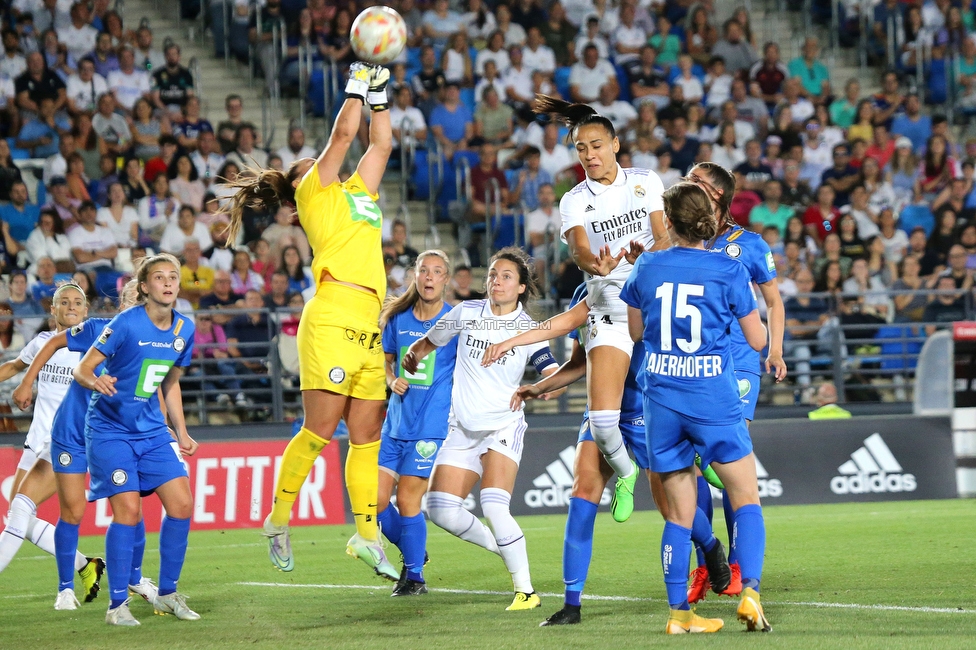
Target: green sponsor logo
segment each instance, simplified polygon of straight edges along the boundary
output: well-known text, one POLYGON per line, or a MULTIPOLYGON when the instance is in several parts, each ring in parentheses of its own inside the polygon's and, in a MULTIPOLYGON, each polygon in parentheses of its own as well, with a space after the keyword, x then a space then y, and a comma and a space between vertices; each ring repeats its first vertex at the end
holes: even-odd
POLYGON ((744 398, 748 395, 751 390, 751 382, 746 379, 738 380, 738 387, 739 391, 740 399, 744 398))
POLYGON ((163 360, 145 359, 143 363, 136 387, 135 395, 138 397, 149 399, 153 396, 175 362, 171 360, 163 360))
POLYGON ((766 258, 767 268, 769 272, 775 272, 775 263, 772 252, 767 252, 765 256, 766 258))
MULTIPOLYGON (((410 385, 425 386, 432 386, 437 351, 435 350, 419 361, 416 373, 411 373, 401 368, 403 374, 401 375, 410 385)), ((402 346, 400 350, 400 359, 402 360, 408 350, 408 346, 402 346)))
POLYGON ((353 221, 366 221, 372 226, 377 228, 381 227, 382 221, 382 213, 377 205, 370 196, 362 192, 352 193, 344 190, 344 192, 349 208, 351 217, 353 221))
POLYGON ((425 441, 418 441, 415 446, 417 452, 423 459, 429 459, 437 452, 437 445, 435 442, 425 441))

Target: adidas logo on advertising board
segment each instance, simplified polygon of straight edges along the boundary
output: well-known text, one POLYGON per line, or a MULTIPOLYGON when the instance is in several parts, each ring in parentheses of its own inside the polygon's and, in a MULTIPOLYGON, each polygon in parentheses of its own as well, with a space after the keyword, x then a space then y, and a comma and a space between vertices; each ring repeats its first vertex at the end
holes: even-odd
MULTIPOLYGON (((756 455, 755 458, 759 494, 760 498, 775 498, 783 496, 783 489, 781 481, 776 478, 770 478, 769 473, 756 455)), ((722 495, 721 491, 714 487, 710 487, 713 500, 722 500, 722 495)))
MULTIPOLYGON (((573 470, 576 450, 575 446, 569 446, 559 453, 558 459, 547 465, 546 472, 537 477, 533 481, 534 488, 526 491, 524 496, 525 504, 531 508, 556 507, 568 507, 573 485, 573 470)), ((609 504, 611 499, 611 492, 606 488, 601 498, 601 505, 605 506, 609 504)))
POLYGON ((903 473, 903 469, 891 452, 879 433, 875 433, 864 440, 864 445, 851 455, 851 459, 843 463, 838 469, 841 475, 833 477, 830 482, 831 491, 836 494, 860 494, 894 492, 911 492, 917 489, 916 477, 909 473, 903 473))

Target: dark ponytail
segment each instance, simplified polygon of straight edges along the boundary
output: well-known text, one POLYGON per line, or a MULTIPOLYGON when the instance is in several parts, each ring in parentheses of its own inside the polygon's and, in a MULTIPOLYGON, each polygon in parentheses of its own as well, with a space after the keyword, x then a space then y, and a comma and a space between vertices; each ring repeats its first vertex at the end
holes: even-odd
POLYGON ((711 162, 702 162, 695 165, 691 172, 700 171, 708 174, 708 180, 717 190, 722 190, 722 194, 714 199, 718 204, 720 213, 719 221, 729 226, 736 225, 730 211, 731 204, 735 193, 735 179, 732 173, 717 163, 711 162))
POLYGON ((292 184, 299 176, 300 163, 309 159, 301 159, 293 162, 287 172, 270 169, 258 169, 246 167, 240 172, 235 180, 226 184, 239 190, 230 198, 230 206, 220 211, 230 217, 226 247, 233 247, 242 226, 243 214, 246 208, 274 213, 285 203, 295 204, 295 189, 292 184))
POLYGON ((575 141, 578 128, 587 125, 600 125, 609 133, 612 139, 617 137, 613 124, 609 119, 599 114, 591 107, 585 104, 571 103, 545 95, 537 94, 535 113, 540 114, 546 114, 569 127, 571 140, 575 141))
POLYGON ((664 192, 663 199, 665 212, 677 236, 690 243, 710 240, 717 234, 718 226, 713 215, 711 202, 708 196, 702 188, 693 182, 686 181, 676 184, 664 192))
POLYGON ((531 263, 527 254, 523 249, 513 246, 509 246, 501 249, 492 256, 488 265, 489 269, 497 260, 505 260, 513 263, 517 266, 519 274, 519 284, 523 284, 526 288, 524 292, 519 295, 518 301, 524 308, 529 299, 538 295, 538 287, 531 263))

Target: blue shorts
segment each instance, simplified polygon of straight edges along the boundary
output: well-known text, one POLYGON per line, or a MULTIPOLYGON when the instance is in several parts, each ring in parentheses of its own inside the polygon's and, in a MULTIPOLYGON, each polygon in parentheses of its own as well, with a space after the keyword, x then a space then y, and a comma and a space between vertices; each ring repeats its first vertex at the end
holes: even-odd
POLYGON ((650 454, 652 470, 659 473, 675 471, 691 467, 694 463, 696 451, 701 457, 703 468, 713 462, 729 463, 747 456, 753 449, 749 432, 744 419, 732 424, 707 424, 694 420, 667 407, 645 398, 644 403, 645 417, 650 420, 646 429, 647 443, 650 454))
POLYGON ((761 376, 755 373, 735 370, 735 374, 737 381, 744 419, 751 422, 754 418, 757 403, 759 394, 761 376))
POLYGON ((126 492, 138 492, 145 495, 173 479, 189 476, 179 452, 177 444, 169 434, 164 432, 151 438, 130 440, 122 439, 87 439, 87 449, 91 476, 89 502, 126 492))
POLYGON ((397 476, 411 476, 429 479, 438 452, 443 444, 443 440, 400 440, 384 435, 381 440, 381 444, 378 462, 380 467, 397 476))
MULTIPOLYGON (((638 466, 643 469, 650 469, 650 464, 647 448, 644 417, 631 420, 621 420, 619 425, 625 445, 633 456, 638 466)), ((589 425, 588 418, 584 417, 579 432, 578 443, 586 441, 594 441, 589 425)))
POLYGON ((88 468, 84 434, 85 418, 88 405, 87 401, 81 401, 73 400, 69 397, 63 401, 56 413, 52 423, 51 442, 51 461, 55 473, 74 474, 83 474, 87 472, 88 468))

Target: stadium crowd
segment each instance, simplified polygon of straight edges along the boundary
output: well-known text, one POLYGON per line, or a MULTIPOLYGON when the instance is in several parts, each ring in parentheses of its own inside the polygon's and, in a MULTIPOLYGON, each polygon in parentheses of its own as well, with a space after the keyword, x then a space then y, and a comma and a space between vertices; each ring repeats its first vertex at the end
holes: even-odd
MULTIPOLYGON (((654 169, 669 188, 696 162, 712 160, 734 171, 738 188, 731 210, 738 224, 760 232, 772 250, 796 353, 834 324, 943 323, 967 317, 976 265, 976 138, 957 143, 946 117, 924 111, 923 101, 904 78, 917 38, 930 39, 934 54, 959 53, 958 81, 965 97, 976 96, 976 37, 971 4, 944 0, 875 2, 871 43, 886 43, 889 28, 904 55, 896 69, 883 72, 880 93, 865 94, 858 79, 836 79, 824 64, 818 39, 807 37, 800 57, 783 61, 777 43, 758 43, 744 7, 720 23, 713 0, 512 0, 508 4, 485 0, 399 0, 383 3, 398 10, 408 24, 409 44, 391 70, 395 145, 442 151, 447 161, 471 159, 472 198, 451 215, 461 226, 482 221, 492 201, 525 216, 525 243, 541 273, 549 267, 552 295, 568 299, 582 278, 558 241, 559 197, 584 177, 561 126, 538 119, 531 110, 536 92, 590 104, 613 122, 621 142, 620 165, 654 169)), ((292 210, 270 214, 248 211, 240 239, 225 249, 227 217, 219 212, 234 190, 229 184, 250 164, 284 169, 298 158, 317 155, 300 128, 292 128, 281 148, 265 149, 259 129, 242 119, 242 97, 226 96, 222 117, 204 116, 177 42, 155 43, 150 24, 126 25, 107 1, 17 0, 1 4, 3 54, 0 59, 0 270, 7 278, 1 291, 0 348, 16 350, 42 326, 57 282, 71 278, 85 288, 97 311, 105 312, 136 260, 150 250, 173 253, 183 260, 181 297, 184 309, 253 309, 255 314, 203 316, 196 332, 211 362, 224 371, 246 342, 258 358, 278 331, 294 333, 297 313, 268 322, 262 310, 299 309, 311 285, 309 244, 292 210), (29 193, 16 158, 43 159, 34 198, 29 193)), ((330 60, 341 70, 355 60, 348 38, 353 16, 374 2, 234 1, 228 26, 214 13, 215 54, 223 55, 225 26, 233 53, 243 58, 267 45, 268 25, 286 19, 288 54, 277 71, 261 56, 258 73, 294 85, 299 47, 310 46, 318 75, 330 60)), ((417 255, 404 223, 388 220, 384 252, 392 294, 405 290, 417 255)), ((459 266, 452 284, 453 302, 478 294, 469 267, 459 266)), ((249 398, 231 383, 222 398, 246 405, 249 398)), ((261 363, 238 362, 259 375, 261 363)), ((477 263, 479 246, 470 245, 468 255, 477 263)))

